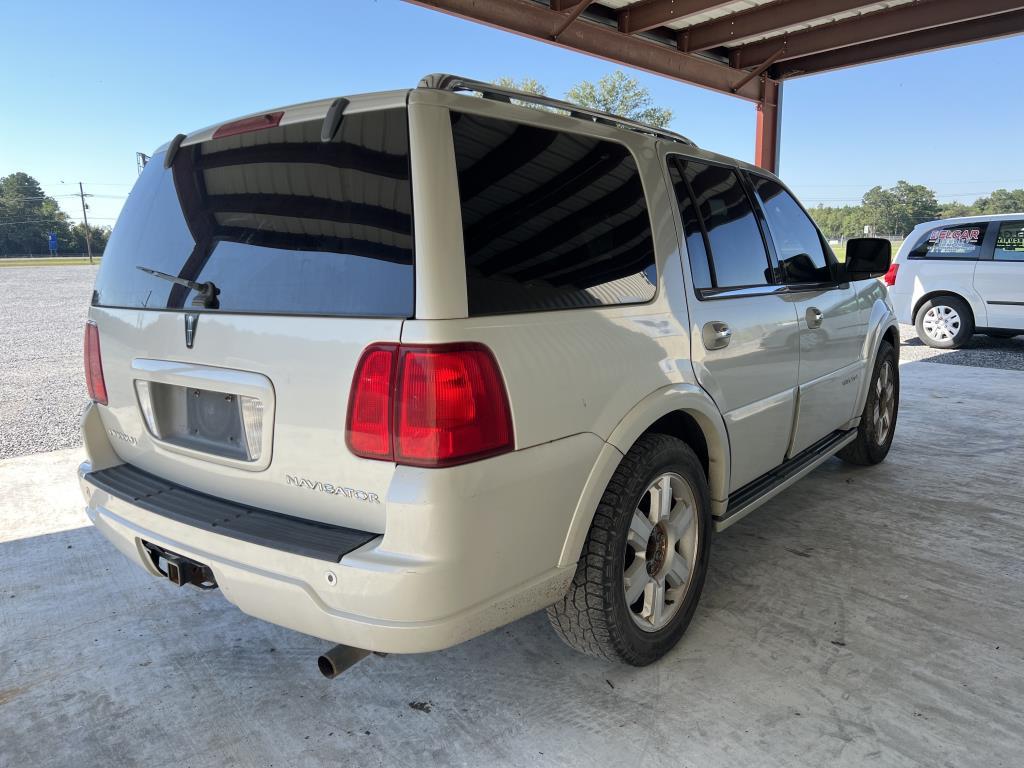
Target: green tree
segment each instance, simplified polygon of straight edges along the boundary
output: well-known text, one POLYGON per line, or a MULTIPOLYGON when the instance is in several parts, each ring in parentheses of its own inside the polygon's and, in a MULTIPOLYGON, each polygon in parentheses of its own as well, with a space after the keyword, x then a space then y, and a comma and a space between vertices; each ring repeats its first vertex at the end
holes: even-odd
POLYGON ((1007 190, 1003 189, 997 189, 989 196, 980 198, 973 204, 971 213, 986 214, 1015 213, 1024 212, 1024 189, 1007 190))
POLYGON ((933 191, 922 185, 914 185, 900 179, 894 187, 887 189, 876 186, 866 192, 862 199, 865 223, 874 226, 879 234, 889 234, 904 235, 920 222, 937 218, 939 214, 939 207, 933 191))
POLYGON ((493 84, 500 87, 513 89, 542 96, 547 94, 545 86, 535 79, 531 77, 525 77, 518 80, 512 77, 504 76, 493 81, 493 84))
POLYGON ((42 254, 48 252, 48 234, 53 231, 57 234, 61 249, 65 249, 71 238, 71 223, 67 215, 60 209, 56 200, 45 194, 38 181, 24 172, 15 172, 0 179, 0 253, 25 253, 42 254))
MULTIPOLYGON (((525 77, 519 80, 508 76, 504 76, 495 80, 493 84, 500 87, 512 89, 543 96, 548 95, 545 86, 535 79, 531 77, 525 77)), ((521 102, 517 100, 513 100, 514 103, 531 108, 538 109, 547 110, 547 107, 529 102, 521 102)))
POLYGON ((582 106, 598 109, 641 122, 655 127, 664 128, 672 121, 673 113, 671 109, 655 106, 653 96, 637 79, 619 69, 600 78, 597 82, 583 81, 570 88, 566 95, 566 100, 582 106))
POLYGON ((949 203, 942 204, 939 209, 938 218, 952 218, 970 215, 974 212, 972 207, 962 203, 954 201, 949 203))

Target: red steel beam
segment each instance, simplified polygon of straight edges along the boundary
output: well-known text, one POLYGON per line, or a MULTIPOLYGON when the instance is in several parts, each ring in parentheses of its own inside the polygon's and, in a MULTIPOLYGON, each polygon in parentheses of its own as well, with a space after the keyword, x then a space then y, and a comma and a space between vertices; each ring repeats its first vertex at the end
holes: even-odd
POLYGON ((817 73, 871 62, 1024 33, 1024 11, 1016 11, 884 39, 872 42, 788 60, 775 65, 769 70, 774 77, 784 78, 817 73))
POLYGON ((782 84, 778 81, 763 77, 763 94, 757 105, 754 164, 773 173, 778 172, 781 131, 781 106, 782 84))
POLYGON ((733 66, 740 68, 754 67, 764 62, 778 50, 781 44, 784 50, 779 60, 786 60, 850 46, 857 46, 880 39, 968 21, 1011 11, 1024 10, 1023 0, 925 0, 921 2, 888 9, 792 34, 782 38, 774 38, 734 48, 730 56, 733 66))
POLYGON ((625 35, 614 28, 581 20, 571 26, 554 41, 554 35, 565 22, 565 15, 530 0, 405 0, 411 3, 482 23, 493 27, 596 56, 614 63, 637 68, 682 82, 693 84, 755 102, 761 99, 761 84, 754 79, 733 90, 746 74, 707 59, 683 53, 673 48, 640 37, 625 35))
POLYGON ((778 29, 788 27, 862 7, 867 4, 866 0, 783 0, 779 2, 759 6, 731 15, 693 26, 679 32, 678 37, 679 48, 685 52, 697 52, 710 49, 741 39, 763 35, 778 29))
POLYGON ((620 32, 631 34, 645 31, 684 17, 716 8, 729 4, 733 0, 643 0, 626 7, 618 12, 618 23, 620 32))

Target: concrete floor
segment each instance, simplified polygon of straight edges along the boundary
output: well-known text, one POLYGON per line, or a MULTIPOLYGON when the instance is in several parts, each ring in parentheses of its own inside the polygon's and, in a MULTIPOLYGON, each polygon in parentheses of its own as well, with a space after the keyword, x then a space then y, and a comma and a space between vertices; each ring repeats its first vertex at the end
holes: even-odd
POLYGON ((319 677, 314 658, 327 644, 243 616, 218 594, 176 588, 127 563, 86 523, 74 481, 77 449, 0 461, 0 766, 145 766, 508 765, 838 766, 1021 766, 1024 753, 1024 484, 1020 470, 1024 412, 1024 373, 914 362, 902 366, 903 396, 896 441, 887 463, 864 471, 832 461, 715 540, 705 595, 685 639, 664 661, 642 670, 615 666, 575 654, 558 642, 541 613, 440 654, 367 659, 334 682, 319 677))

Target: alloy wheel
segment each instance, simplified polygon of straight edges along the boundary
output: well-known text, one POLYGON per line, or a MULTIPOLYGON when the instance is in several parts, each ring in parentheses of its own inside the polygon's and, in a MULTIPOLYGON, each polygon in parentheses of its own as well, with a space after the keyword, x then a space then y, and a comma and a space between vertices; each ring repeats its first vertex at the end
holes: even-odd
POLYGON ((887 439, 892 426, 895 403, 895 380, 892 361, 885 360, 875 380, 875 399, 872 417, 874 432, 874 439, 878 445, 883 445, 887 439))
POLYGON ((654 480, 643 494, 631 518, 624 560, 623 586, 627 608, 633 621, 642 631, 653 632, 666 626, 684 604, 684 598, 695 573, 700 532, 695 494, 687 481, 676 473, 665 473, 654 480))

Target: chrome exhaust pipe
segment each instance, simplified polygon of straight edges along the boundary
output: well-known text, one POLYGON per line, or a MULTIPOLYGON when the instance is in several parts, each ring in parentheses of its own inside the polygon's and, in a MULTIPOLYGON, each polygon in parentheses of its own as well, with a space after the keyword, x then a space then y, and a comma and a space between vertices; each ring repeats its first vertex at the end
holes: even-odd
POLYGON ((370 651, 343 645, 338 645, 318 657, 317 662, 318 669, 326 678, 331 679, 335 678, 370 654, 370 651))

